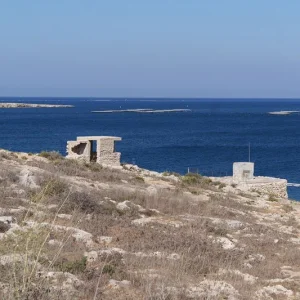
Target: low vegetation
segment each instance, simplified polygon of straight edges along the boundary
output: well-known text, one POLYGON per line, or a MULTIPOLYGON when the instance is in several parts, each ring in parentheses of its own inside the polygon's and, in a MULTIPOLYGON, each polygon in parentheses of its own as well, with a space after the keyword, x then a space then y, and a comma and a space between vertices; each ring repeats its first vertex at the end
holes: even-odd
POLYGON ((128 164, 121 170, 103 168, 96 164, 88 164, 66 159, 55 154, 20 155, 0 151, 0 299, 40 300, 69 299, 105 299, 169 300, 208 299, 212 300, 229 299, 300 299, 300 286, 296 277, 300 270, 300 260, 298 252, 300 229, 300 208, 297 203, 283 202, 270 195, 267 202, 263 196, 236 191, 225 192, 225 184, 191 172, 183 176, 169 172, 161 174, 149 174, 142 170, 132 170, 128 164), (22 180, 25 173, 27 181, 22 180))
POLYGON ((39 153, 39 156, 46 158, 53 161, 56 160, 62 159, 63 158, 61 154, 59 152, 53 151, 43 151, 39 153))

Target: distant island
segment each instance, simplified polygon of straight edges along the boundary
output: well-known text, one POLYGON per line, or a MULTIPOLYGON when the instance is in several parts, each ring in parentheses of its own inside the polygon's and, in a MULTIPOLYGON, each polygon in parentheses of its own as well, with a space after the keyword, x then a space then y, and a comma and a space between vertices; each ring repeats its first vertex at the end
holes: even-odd
POLYGON ((167 109, 163 110, 145 109, 128 109, 124 110, 112 110, 96 111, 92 111, 92 113, 122 113, 126 112, 143 113, 154 113, 179 112, 189 112, 192 110, 188 109, 167 109))
POLYGON ((300 113, 300 111, 276 111, 272 112, 269 112, 269 114, 276 115, 288 115, 296 113, 300 113))
POLYGON ((0 108, 66 108, 75 107, 72 105, 65 105, 47 104, 40 104, 22 103, 0 103, 0 108))

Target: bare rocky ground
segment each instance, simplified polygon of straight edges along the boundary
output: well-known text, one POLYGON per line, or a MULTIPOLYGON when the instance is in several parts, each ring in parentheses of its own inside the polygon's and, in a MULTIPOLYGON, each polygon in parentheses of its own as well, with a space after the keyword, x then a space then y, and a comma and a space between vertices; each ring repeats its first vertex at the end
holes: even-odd
POLYGON ((132 164, 112 169, 65 159, 53 152, 36 155, 24 153, 13 153, 2 150, 0 154, 0 299, 139 299, 143 300, 228 299, 300 299, 300 205, 296 202, 278 199, 262 194, 241 192, 234 187, 194 174, 180 176, 166 172, 162 174, 140 169, 132 164))

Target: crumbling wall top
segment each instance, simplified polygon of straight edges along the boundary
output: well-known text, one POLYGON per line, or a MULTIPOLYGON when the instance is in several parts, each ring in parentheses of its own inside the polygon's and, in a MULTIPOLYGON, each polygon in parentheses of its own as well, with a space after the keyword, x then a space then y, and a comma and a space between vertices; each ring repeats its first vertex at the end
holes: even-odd
POLYGON ((85 141, 102 140, 108 140, 121 141, 122 139, 121 137, 111 136, 79 136, 81 137, 77 137, 77 141, 85 141))

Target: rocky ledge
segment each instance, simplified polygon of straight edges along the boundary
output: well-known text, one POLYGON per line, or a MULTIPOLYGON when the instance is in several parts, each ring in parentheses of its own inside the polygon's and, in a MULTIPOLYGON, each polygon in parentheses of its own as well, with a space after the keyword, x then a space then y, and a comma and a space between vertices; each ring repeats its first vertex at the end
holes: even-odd
POLYGON ((43 152, 39 154, 17 153, 1 150, 0 158, 0 299, 39 299, 43 300, 66 299, 135 299, 139 300, 168 299, 172 300, 203 299, 255 300, 290 299, 300 299, 300 206, 298 202, 272 197, 262 192, 246 191, 225 183, 196 174, 181 175, 170 172, 158 173, 127 164, 113 168, 96 164, 87 164, 65 159, 56 152, 43 152))
POLYGON ((300 113, 300 111, 276 111, 272 112, 269 112, 269 114, 274 115, 288 115, 293 114, 300 113))
POLYGON ((94 111, 90 111, 93 113, 169 113, 186 112, 191 112, 191 110, 189 109, 165 109, 161 110, 149 109, 126 109, 124 110, 112 110, 94 111))
POLYGON ((47 104, 41 104, 23 103, 0 103, 0 108, 66 108, 75 107, 72 105, 65 105, 47 104))

